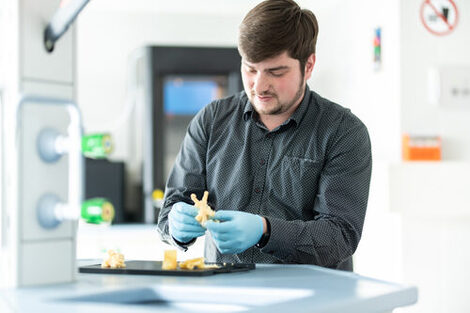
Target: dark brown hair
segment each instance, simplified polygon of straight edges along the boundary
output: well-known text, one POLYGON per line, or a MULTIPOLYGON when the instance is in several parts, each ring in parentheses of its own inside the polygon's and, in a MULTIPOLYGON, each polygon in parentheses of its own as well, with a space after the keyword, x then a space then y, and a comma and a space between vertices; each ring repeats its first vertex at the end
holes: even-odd
POLYGON ((286 51, 291 58, 298 59, 300 63, 302 74, 304 71, 305 63, 310 55, 315 52, 316 41, 318 34, 318 23, 314 14, 309 10, 300 8, 298 4, 292 0, 267 0, 262 2, 255 7, 246 15, 241 24, 239 30, 239 40, 238 47, 240 54, 250 62, 256 63, 278 55, 286 51))

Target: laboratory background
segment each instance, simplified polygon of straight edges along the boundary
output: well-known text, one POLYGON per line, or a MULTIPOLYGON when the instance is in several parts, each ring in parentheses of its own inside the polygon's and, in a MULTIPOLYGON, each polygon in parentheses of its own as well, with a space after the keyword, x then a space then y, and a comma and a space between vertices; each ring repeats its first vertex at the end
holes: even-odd
MULTIPOLYGON (((42 303, 56 284, 74 284, 84 278, 91 287, 93 276, 110 291, 124 287, 116 276, 76 273, 78 264, 84 260, 102 260, 109 248, 122 253, 127 260, 163 260, 165 250, 172 248, 159 240, 156 225, 167 178, 190 120, 206 103, 242 90, 237 39, 238 26, 246 13, 261 1, 247 0, 152 0, 116 1, 0 0, 0 289, 0 312, 30 312, 19 298, 33 299, 31 303, 42 303), (67 30, 48 43, 45 37, 56 13, 68 5, 76 5, 76 14, 67 30)), ((384 300, 377 296, 375 303, 397 300, 397 305, 387 311, 410 313, 462 313, 470 311, 468 292, 470 251, 470 1, 464 0, 298 0, 298 4, 313 11, 319 23, 315 68, 308 84, 311 90, 351 110, 367 125, 372 145, 373 165, 367 212, 361 241, 354 255, 354 274, 382 282, 373 291, 383 290, 384 300), (389 292, 390 286, 402 291, 402 295, 389 292)), ((204 256, 204 241, 202 237, 186 252, 178 251, 178 261, 204 256)), ((57 309, 48 301, 44 312, 59 312, 67 305, 62 303, 57 309)), ((126 308, 114 304, 103 311, 126 312, 126 308)), ((136 278, 122 284, 152 284, 150 278, 141 282, 136 278)), ((180 285, 169 276, 160 284, 180 285)), ((308 312, 300 299, 298 303, 298 312, 308 312)), ((151 305, 137 307, 137 312, 151 310, 151 305)), ((92 304, 85 304, 90 313, 98 309, 92 304)), ((179 307, 190 312, 199 307, 179 307)), ((67 297, 72 296, 74 287, 68 288, 67 297)), ((228 283, 234 274, 224 274, 228 283)), ((190 282, 205 287, 206 282, 190 282)))

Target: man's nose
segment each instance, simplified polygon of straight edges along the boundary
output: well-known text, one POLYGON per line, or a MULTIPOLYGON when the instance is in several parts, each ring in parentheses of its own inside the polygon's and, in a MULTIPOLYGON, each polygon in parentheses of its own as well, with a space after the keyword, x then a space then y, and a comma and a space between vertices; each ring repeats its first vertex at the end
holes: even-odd
POLYGON ((268 79, 267 79, 265 75, 261 74, 259 74, 255 76, 253 83, 253 89, 256 93, 257 94, 262 94, 268 91, 269 89, 270 84, 268 79))

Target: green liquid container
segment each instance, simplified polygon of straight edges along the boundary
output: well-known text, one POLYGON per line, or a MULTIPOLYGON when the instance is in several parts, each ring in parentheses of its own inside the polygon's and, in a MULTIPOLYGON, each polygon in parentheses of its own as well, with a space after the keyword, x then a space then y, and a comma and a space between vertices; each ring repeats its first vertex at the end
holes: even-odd
POLYGON ((81 217, 88 223, 96 224, 109 223, 113 220, 115 213, 114 206, 107 199, 103 198, 94 198, 84 201, 81 207, 81 217))
POLYGON ((89 135, 82 136, 82 143, 81 141, 82 151, 85 156, 91 158, 97 159, 101 159, 105 158, 112 152, 113 148, 112 140, 111 135, 107 134, 93 134, 89 135))

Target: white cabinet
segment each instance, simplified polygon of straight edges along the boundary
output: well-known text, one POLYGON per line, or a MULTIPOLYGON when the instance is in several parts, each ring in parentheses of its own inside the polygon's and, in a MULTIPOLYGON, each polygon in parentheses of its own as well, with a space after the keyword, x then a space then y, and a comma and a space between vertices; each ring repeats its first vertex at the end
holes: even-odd
POLYGON ((410 163, 393 164, 390 168, 390 188, 391 210, 399 214, 401 218, 401 225, 403 282, 418 286, 419 292, 419 301, 414 307, 404 308, 402 312, 443 313, 465 313, 470 312, 470 303, 468 299, 468 282, 470 278, 468 267, 470 263, 470 186, 469 182, 470 172, 470 162, 408 162, 410 163))

